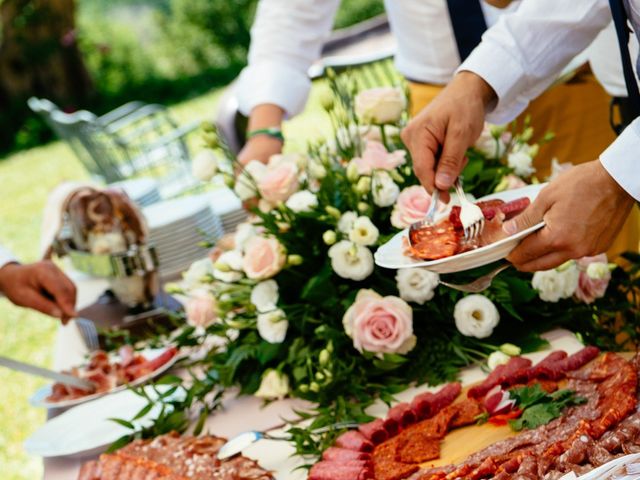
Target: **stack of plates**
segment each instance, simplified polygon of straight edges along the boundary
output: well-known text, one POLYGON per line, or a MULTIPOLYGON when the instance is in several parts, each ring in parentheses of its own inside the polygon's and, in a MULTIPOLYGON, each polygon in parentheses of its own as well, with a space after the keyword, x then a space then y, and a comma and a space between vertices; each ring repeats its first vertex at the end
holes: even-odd
POLYGON ((204 194, 163 201, 142 209, 147 222, 149 229, 150 243, 156 247, 160 266, 160 276, 164 278, 171 278, 186 270, 193 262, 206 256, 207 250, 198 245, 204 240, 214 242, 222 236, 224 232, 220 220, 211 207, 209 194, 204 194))
POLYGON ((138 206, 145 207, 161 201, 161 198, 158 181, 151 178, 137 178, 113 183, 108 186, 122 189, 138 206))
POLYGON ((231 189, 224 187, 212 192, 211 207, 215 214, 220 218, 224 232, 229 233, 234 232, 238 224, 246 221, 248 215, 246 210, 243 207, 241 201, 231 189))

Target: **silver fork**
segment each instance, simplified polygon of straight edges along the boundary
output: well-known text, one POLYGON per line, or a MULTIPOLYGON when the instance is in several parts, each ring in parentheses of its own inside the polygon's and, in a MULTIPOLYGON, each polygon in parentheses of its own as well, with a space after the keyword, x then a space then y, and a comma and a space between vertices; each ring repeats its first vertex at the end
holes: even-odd
POLYGON ((455 290, 471 293, 478 293, 487 289, 491 284, 494 278, 500 273, 511 266, 511 263, 505 262, 489 273, 480 277, 473 281, 467 284, 454 284, 442 281, 439 283, 455 290))
POLYGON ((418 243, 414 237, 423 227, 433 225, 438 204, 440 191, 436 189, 433 193, 431 198, 431 202, 428 210, 424 218, 421 220, 412 224, 409 229, 409 240, 411 245, 414 246, 418 243))
POLYGON ((460 219, 464 232, 464 237, 467 242, 474 240, 480 235, 484 227, 485 219, 481 209, 479 207, 468 200, 463 190, 460 178, 458 178, 454 185, 461 206, 460 219))
POLYGON ((98 350, 100 347, 99 342, 99 338, 98 334, 97 329, 93 321, 85 318, 78 317, 75 318, 75 322, 80 332, 82 337, 90 351, 98 350))

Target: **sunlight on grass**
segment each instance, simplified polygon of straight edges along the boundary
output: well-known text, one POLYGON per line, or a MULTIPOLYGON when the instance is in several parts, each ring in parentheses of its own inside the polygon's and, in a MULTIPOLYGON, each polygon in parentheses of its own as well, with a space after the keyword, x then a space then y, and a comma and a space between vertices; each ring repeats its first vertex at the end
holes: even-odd
MULTIPOLYGON (((45 146, 14 154, 0 161, 0 244, 9 248, 24 262, 38 260, 39 247, 41 216, 48 192, 62 181, 87 179, 88 175, 70 149, 63 142, 55 142, 45 146)), ((21 444, 45 419, 45 412, 28 405, 29 396, 46 382, 36 378, 0 369, 0 443, 0 480, 34 480, 42 477, 42 463, 40 458, 27 456, 21 444)), ((51 366, 53 355, 52 347, 57 323, 45 316, 13 306, 6 300, 0 298, 0 354, 42 366, 51 366)), ((307 140, 327 134, 330 126, 327 116, 319 107, 318 89, 314 88, 305 112, 285 125, 288 150, 304 151, 307 140)), ((172 107, 172 112, 180 124, 203 119, 213 120, 222 91, 217 90, 172 107)), ((196 133, 188 139, 193 152, 201 147, 196 133)))

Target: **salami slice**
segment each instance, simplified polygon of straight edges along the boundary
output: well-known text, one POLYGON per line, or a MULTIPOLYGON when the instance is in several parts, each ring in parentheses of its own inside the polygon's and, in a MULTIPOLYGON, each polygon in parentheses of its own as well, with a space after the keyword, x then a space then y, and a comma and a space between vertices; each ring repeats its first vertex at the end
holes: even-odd
POLYGON ((358 429, 361 434, 369 440, 375 445, 379 444, 385 441, 389 436, 387 431, 384 426, 384 421, 381 419, 377 419, 368 423, 360 425, 358 429))
POLYGON ((505 214, 505 220, 512 218, 517 215, 523 211, 529 206, 531 202, 528 197, 523 197, 500 205, 498 208, 501 212, 505 214))
POLYGON ((518 378, 522 375, 523 369, 528 369, 531 365, 531 360, 521 357, 512 357, 507 364, 496 367, 481 384, 471 388, 468 392, 468 396, 471 398, 478 399, 482 398, 493 388, 498 385, 511 382, 514 378, 518 378))
POLYGON ((335 444, 337 446, 345 449, 363 452, 372 452, 374 447, 373 443, 372 443, 358 431, 351 430, 342 434, 336 439, 335 444))
POLYGON ((433 405, 434 399, 434 394, 431 392, 425 392, 416 396, 411 403, 411 408, 415 415, 417 420, 421 420, 432 417, 435 412, 433 405))
POLYGON ((412 254, 419 258, 427 260, 434 260, 451 256, 455 254, 459 251, 461 234, 447 219, 435 225, 423 227, 415 232, 411 232, 412 238, 412 245, 411 250, 412 254))
POLYGON ((373 471, 369 463, 362 461, 348 461, 344 462, 324 461, 320 461, 313 466, 309 472, 308 480, 371 480, 374 478, 373 471))
POLYGON ((371 460, 371 453, 356 451, 338 447, 330 447, 323 452, 322 459, 328 461, 342 462, 346 461, 355 460, 371 460))
POLYGON ((449 405, 457 398, 461 391, 462 387, 460 383, 456 382, 457 383, 450 383, 444 386, 444 387, 434 394, 433 405, 434 412, 438 412, 444 408, 449 405))
POLYGON ((585 365, 595 358, 599 355, 600 351, 598 347, 592 346, 587 346, 581 350, 571 355, 563 360, 561 364, 563 371, 567 372, 571 371, 576 370, 585 365))
POLYGON ((557 380, 558 374, 562 373, 561 366, 559 363, 567 357, 567 353, 563 351, 553 351, 538 363, 529 369, 529 380, 538 379, 544 379, 557 380))
POLYGON ((415 413, 412 409, 410 404, 405 402, 396 405, 390 409, 388 413, 387 418, 396 421, 399 426, 400 431, 401 430, 414 423, 417 421, 417 417, 415 413))

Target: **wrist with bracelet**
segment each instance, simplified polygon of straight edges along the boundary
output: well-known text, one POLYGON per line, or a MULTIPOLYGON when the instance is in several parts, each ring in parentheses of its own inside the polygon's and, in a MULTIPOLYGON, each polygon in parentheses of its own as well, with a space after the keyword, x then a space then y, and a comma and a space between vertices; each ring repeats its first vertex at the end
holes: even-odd
POLYGON ((262 128, 251 130, 247 132, 247 139, 253 138, 257 136, 264 135, 278 140, 284 143, 284 137, 281 128, 277 127, 270 127, 268 128, 262 128))

